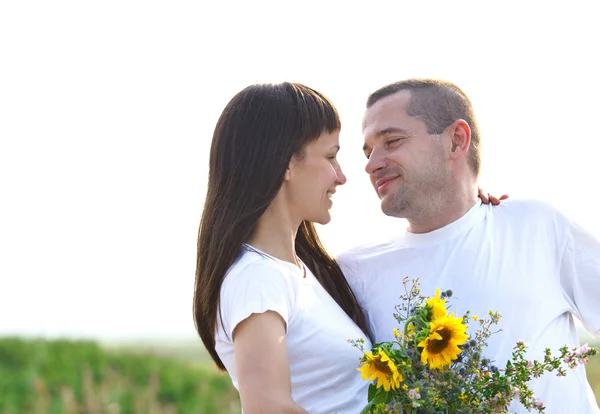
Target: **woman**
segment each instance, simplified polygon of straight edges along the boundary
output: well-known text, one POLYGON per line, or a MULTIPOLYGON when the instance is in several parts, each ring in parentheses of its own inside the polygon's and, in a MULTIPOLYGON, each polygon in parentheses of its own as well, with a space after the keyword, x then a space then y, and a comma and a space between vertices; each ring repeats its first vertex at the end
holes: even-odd
POLYGON ((327 224, 330 220, 331 197, 346 180, 336 158, 339 148, 340 119, 334 105, 319 92, 300 84, 284 83, 275 85, 253 85, 239 92, 226 106, 216 126, 211 147, 208 190, 199 231, 194 310, 197 329, 209 353, 219 368, 227 370, 240 394, 244 414, 289 413, 359 413, 366 403, 368 383, 362 380, 356 369, 362 354, 346 340, 363 338, 366 350, 371 348, 363 314, 339 267, 321 245, 313 223, 327 224))
POLYGON ((363 315, 340 269, 323 247, 312 223, 327 224, 330 220, 331 197, 346 180, 336 158, 339 147, 340 119, 334 106, 325 96, 301 84, 283 83, 278 85, 254 85, 243 90, 230 101, 217 123, 211 147, 208 190, 199 231, 196 282, 194 305, 197 328, 207 349, 219 368, 227 370, 239 392, 244 413, 357 413, 364 407, 368 385, 357 373, 360 352, 347 343, 347 339, 363 338, 370 347, 363 315))

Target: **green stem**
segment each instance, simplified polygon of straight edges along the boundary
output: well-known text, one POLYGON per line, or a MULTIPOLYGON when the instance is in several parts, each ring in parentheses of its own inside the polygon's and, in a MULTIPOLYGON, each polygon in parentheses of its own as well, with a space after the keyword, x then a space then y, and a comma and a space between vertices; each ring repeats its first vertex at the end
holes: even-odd
POLYGON ((373 402, 369 402, 363 409, 360 413, 361 414, 368 414, 373 406, 374 406, 374 404, 373 402))

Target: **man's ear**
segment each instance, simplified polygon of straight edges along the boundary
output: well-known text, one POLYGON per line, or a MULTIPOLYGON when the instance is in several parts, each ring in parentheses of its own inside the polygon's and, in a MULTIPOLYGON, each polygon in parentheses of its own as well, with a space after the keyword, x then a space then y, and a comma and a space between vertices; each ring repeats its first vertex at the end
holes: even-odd
POLYGON ((466 121, 459 119, 452 123, 447 129, 448 134, 450 138, 450 158, 457 159, 463 157, 469 151, 471 140, 471 131, 470 127, 466 121))

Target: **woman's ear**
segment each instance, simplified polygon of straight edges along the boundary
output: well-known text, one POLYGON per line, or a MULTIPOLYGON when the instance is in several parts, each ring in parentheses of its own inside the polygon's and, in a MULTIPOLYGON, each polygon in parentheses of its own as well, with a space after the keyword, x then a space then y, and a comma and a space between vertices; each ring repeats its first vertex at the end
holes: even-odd
POLYGON ((294 170, 297 166, 298 162, 298 159, 294 156, 293 155, 289 163, 284 176, 284 181, 289 181, 291 178, 293 174, 294 170))

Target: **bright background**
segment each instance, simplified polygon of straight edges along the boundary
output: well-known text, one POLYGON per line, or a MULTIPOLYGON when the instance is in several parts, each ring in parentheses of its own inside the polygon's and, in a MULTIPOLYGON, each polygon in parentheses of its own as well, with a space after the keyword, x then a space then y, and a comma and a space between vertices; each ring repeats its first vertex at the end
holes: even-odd
POLYGON ((235 93, 252 82, 299 81, 324 92, 337 106, 343 121, 340 160, 349 182, 336 193, 332 222, 321 230, 322 237, 333 253, 362 242, 404 231, 404 222, 384 217, 363 168, 361 119, 367 95, 382 85, 408 77, 439 77, 456 83, 470 96, 479 118, 483 136, 484 165, 481 184, 491 193, 548 200, 600 236, 598 211, 600 62, 597 57, 600 32, 594 2, 457 2, 373 1, 357 3, 321 0, 297 2, 235 1, 205 1, 1 2, 0 15, 0 334, 87 337, 102 339, 194 338, 191 309, 197 230, 206 187, 208 153, 213 127, 223 107, 235 93))

